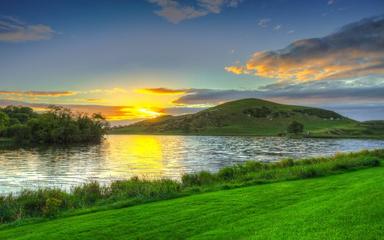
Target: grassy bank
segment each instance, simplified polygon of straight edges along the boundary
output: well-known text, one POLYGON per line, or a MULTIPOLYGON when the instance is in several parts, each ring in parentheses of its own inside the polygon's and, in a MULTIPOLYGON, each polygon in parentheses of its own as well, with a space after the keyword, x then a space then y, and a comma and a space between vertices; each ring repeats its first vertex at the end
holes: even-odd
POLYGON ((57 219, 50 221, 16 227, 12 226, 6 227, 0 230, 0 239, 61 239, 112 239, 248 239, 381 239, 384 231, 384 208, 381 203, 384 198, 384 167, 376 167, 332 176, 294 181, 288 181, 207 193, 131 207, 111 210, 57 219))
POLYGON ((365 151, 357 153, 343 154, 338 154, 332 157, 314 158, 298 160, 285 159, 275 163, 248 162, 230 167, 226 167, 215 173, 203 172, 184 175, 181 182, 166 179, 156 180, 144 180, 137 178, 121 181, 116 181, 106 187, 94 182, 89 183, 73 188, 69 193, 58 189, 25 190, 18 195, 11 195, 0 197, 0 223, 15 222, 22 222, 27 219, 40 218, 51 218, 83 211, 97 211, 97 209, 105 209, 109 207, 138 205, 142 203, 179 197, 199 193, 245 186, 289 180, 303 179, 342 173, 358 169, 375 167, 379 166, 384 158, 384 149, 374 151, 365 151))

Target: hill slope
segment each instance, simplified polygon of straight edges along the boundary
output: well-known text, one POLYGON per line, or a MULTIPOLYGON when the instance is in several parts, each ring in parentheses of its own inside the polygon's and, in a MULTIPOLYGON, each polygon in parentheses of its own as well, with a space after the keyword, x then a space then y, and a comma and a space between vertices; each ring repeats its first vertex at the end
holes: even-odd
POLYGON ((256 99, 245 99, 236 101, 229 102, 207 109, 197 113, 179 116, 164 116, 157 118, 139 122, 126 127, 112 129, 111 134, 140 134, 144 133, 151 134, 186 134, 209 135, 270 135, 276 135, 285 133, 288 125, 295 120, 303 124, 305 128, 305 132, 315 132, 327 129, 331 129, 343 127, 350 128, 355 126, 358 122, 354 121, 334 112, 322 109, 298 106, 287 105, 256 99))
POLYGON ((384 208, 381 203, 384 198, 384 167, 379 167, 320 178, 285 182, 214 192, 120 209, 112 210, 65 218, 34 224, 0 230, 0 239, 62 239, 187 239, 343 239, 380 239, 384 230, 384 208))

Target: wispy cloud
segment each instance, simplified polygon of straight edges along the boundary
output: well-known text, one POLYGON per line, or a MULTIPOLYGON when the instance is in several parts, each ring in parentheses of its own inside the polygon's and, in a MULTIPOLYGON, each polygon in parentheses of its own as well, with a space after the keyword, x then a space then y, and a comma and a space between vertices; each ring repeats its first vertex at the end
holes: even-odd
POLYGON ((170 22, 175 24, 185 20, 191 19, 199 17, 205 16, 212 13, 217 14, 221 12, 224 7, 237 7, 242 0, 196 0, 194 4, 183 4, 178 1, 174 0, 147 0, 151 3, 158 5, 161 8, 154 13, 166 19, 170 22))
POLYGON ((77 94, 77 92, 67 91, 8 91, 0 90, 0 95, 9 95, 24 96, 43 97, 57 97, 68 96, 72 96, 77 94))
POLYGON ((273 28, 276 32, 277 31, 280 30, 282 27, 283 26, 279 24, 277 25, 273 28))
POLYGON ((30 41, 47 40, 52 38, 55 33, 55 31, 49 26, 41 24, 28 24, 23 22, 16 18, 7 16, 0 16, 0 41, 9 42, 19 42, 30 41))
POLYGON ((278 79, 280 81, 287 81, 302 82, 316 80, 353 78, 362 76, 377 75, 384 75, 384 47, 383 43, 384 35, 384 16, 362 19, 361 21, 344 26, 338 31, 322 38, 303 39, 294 42, 282 50, 257 52, 242 66, 229 66, 224 69, 235 74, 250 74, 262 77, 278 79))
POLYGON ((260 19, 258 22, 258 26, 264 28, 268 27, 271 21, 271 19, 267 18, 262 18, 264 19, 260 19))

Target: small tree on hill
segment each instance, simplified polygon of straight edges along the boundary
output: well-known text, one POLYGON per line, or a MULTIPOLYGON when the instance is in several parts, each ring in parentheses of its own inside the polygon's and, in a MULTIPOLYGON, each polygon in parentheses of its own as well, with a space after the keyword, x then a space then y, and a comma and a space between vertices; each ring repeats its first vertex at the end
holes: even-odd
POLYGON ((287 132, 291 134, 298 134, 303 133, 304 127, 304 125, 296 121, 291 122, 288 126, 287 131, 287 132))

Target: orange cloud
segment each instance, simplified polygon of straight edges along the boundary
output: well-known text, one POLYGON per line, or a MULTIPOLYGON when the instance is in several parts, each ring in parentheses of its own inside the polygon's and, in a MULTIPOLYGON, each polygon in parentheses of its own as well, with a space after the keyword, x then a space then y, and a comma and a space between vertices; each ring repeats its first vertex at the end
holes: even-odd
POLYGON ((78 94, 76 92, 68 91, 0 91, 0 95, 8 95, 27 96, 38 96, 53 97, 70 96, 78 94))
POLYGON ((226 71, 236 74, 248 74, 255 75, 260 77, 278 79, 279 81, 302 82, 317 80, 334 79, 353 78, 372 75, 384 75, 384 49, 381 43, 384 32, 384 17, 377 17, 350 24, 342 28, 337 32, 322 38, 316 38, 299 40, 294 42, 287 47, 281 50, 256 52, 252 56, 243 66, 229 66, 225 67, 226 71))
POLYGON ((178 95, 185 94, 189 91, 185 89, 177 89, 159 88, 145 88, 143 89, 137 89, 136 92, 144 94, 150 94, 167 95, 178 95))

